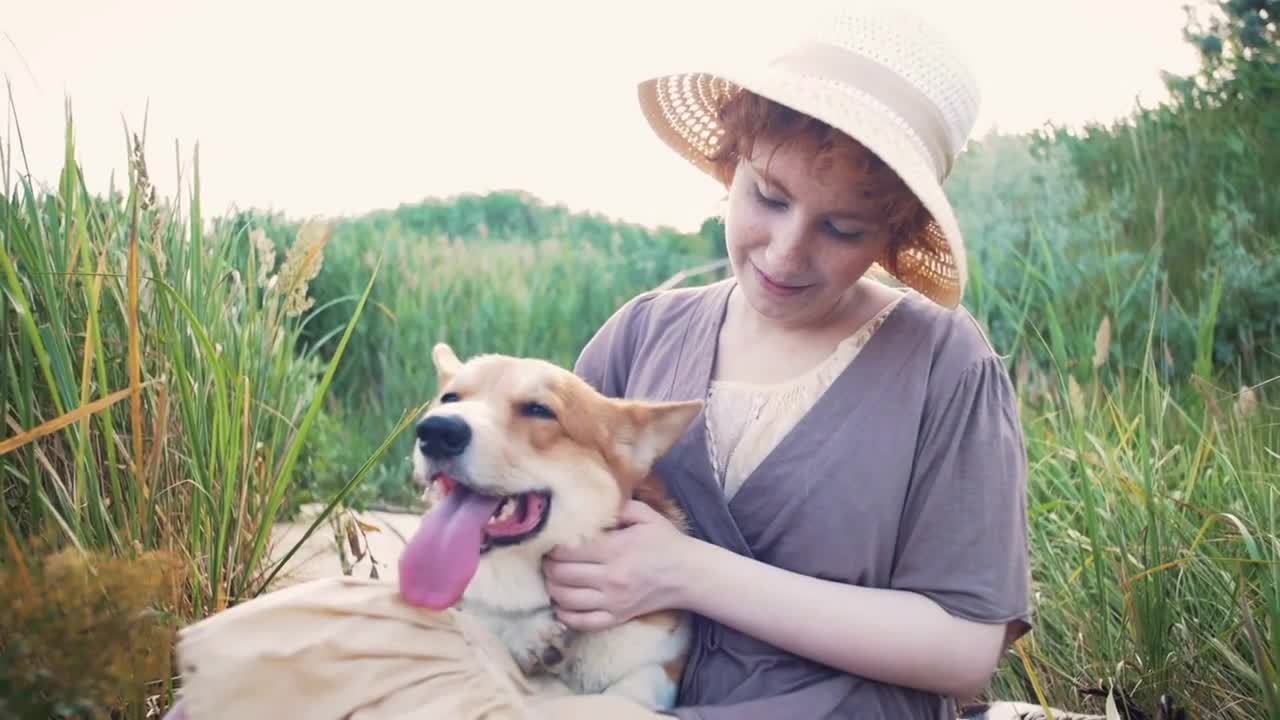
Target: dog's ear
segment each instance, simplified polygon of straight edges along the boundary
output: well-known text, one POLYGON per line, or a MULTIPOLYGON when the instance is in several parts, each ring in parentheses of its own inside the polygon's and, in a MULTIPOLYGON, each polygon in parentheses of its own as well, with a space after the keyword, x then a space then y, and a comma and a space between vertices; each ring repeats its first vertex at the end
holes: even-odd
POLYGON ((666 402, 629 400, 615 402, 620 415, 615 436, 618 451, 626 462, 639 472, 646 473, 652 469, 653 464, 677 442, 703 407, 703 402, 699 400, 666 402))
POLYGON ((447 343, 439 342, 433 347, 432 357, 437 373, 438 384, 441 388, 449 383, 462 364, 453 350, 447 343))

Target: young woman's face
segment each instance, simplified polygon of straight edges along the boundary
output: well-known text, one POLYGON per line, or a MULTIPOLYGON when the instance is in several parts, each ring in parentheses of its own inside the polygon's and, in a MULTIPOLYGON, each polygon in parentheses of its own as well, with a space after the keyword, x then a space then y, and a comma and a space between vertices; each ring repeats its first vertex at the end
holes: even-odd
POLYGON ((728 257, 746 301, 758 314, 783 327, 815 326, 832 317, 849 295, 849 291, 883 252, 891 238, 879 213, 861 197, 856 169, 835 162, 819 174, 815 169, 812 155, 789 144, 779 147, 762 140, 755 142, 754 157, 739 164, 729 188, 725 220, 728 257))

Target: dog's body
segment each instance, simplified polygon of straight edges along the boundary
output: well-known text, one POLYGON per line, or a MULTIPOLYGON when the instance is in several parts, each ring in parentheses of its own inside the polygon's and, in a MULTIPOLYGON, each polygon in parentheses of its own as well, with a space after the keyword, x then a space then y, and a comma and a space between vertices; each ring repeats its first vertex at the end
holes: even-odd
POLYGON ((656 710, 672 707, 690 638, 689 619, 680 611, 660 611, 599 632, 573 633, 555 617, 542 573, 542 557, 556 546, 574 546, 612 527, 623 504, 633 498, 649 504, 683 531, 684 518, 652 470, 653 463, 681 436, 702 406, 698 401, 663 403, 607 399, 569 371, 540 360, 486 354, 462 364, 447 345, 438 344, 433 351, 441 395, 419 422, 413 458, 415 480, 426 488, 432 507, 400 560, 401 591, 408 602, 436 609, 454 608, 482 620, 506 646, 524 672, 554 674, 574 693, 620 693, 656 710))

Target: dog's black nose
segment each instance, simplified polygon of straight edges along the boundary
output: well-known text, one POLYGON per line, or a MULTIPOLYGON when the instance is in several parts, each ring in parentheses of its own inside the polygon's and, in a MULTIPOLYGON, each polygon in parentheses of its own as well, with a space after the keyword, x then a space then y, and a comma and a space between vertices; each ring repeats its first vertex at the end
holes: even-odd
POLYGON ((471 438, 471 429, 464 420, 456 416, 434 415, 424 419, 417 424, 416 432, 422 452, 430 458, 445 458, 459 455, 465 450, 471 438))

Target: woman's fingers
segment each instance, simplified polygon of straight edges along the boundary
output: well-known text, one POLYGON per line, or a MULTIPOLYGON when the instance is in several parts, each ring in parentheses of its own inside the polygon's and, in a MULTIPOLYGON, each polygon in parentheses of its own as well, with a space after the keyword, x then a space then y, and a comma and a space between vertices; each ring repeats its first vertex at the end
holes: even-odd
POLYGON ((549 585, 548 590, 553 604, 559 609, 578 613, 599 610, 604 606, 604 595, 597 589, 586 587, 574 587, 549 585))
POLYGON ((572 629, 587 632, 607 629, 617 624, 613 615, 607 611, 601 610, 594 610, 583 612, 574 611, 563 608, 556 608, 556 614, 559 620, 572 629))
POLYGON ((608 556, 608 550, 603 537, 574 547, 556 546, 545 556, 550 560, 565 563, 597 563, 605 561, 608 556))
POLYGON ((544 563, 544 576, 549 585, 559 586, 594 588, 602 586, 605 566, 597 564, 580 562, 566 562, 549 560, 544 563))
POLYGON ((667 522, 666 518, 660 514, 648 504, 635 500, 631 500, 625 504, 619 518, 620 522, 625 525, 628 525, 645 522, 667 522))

